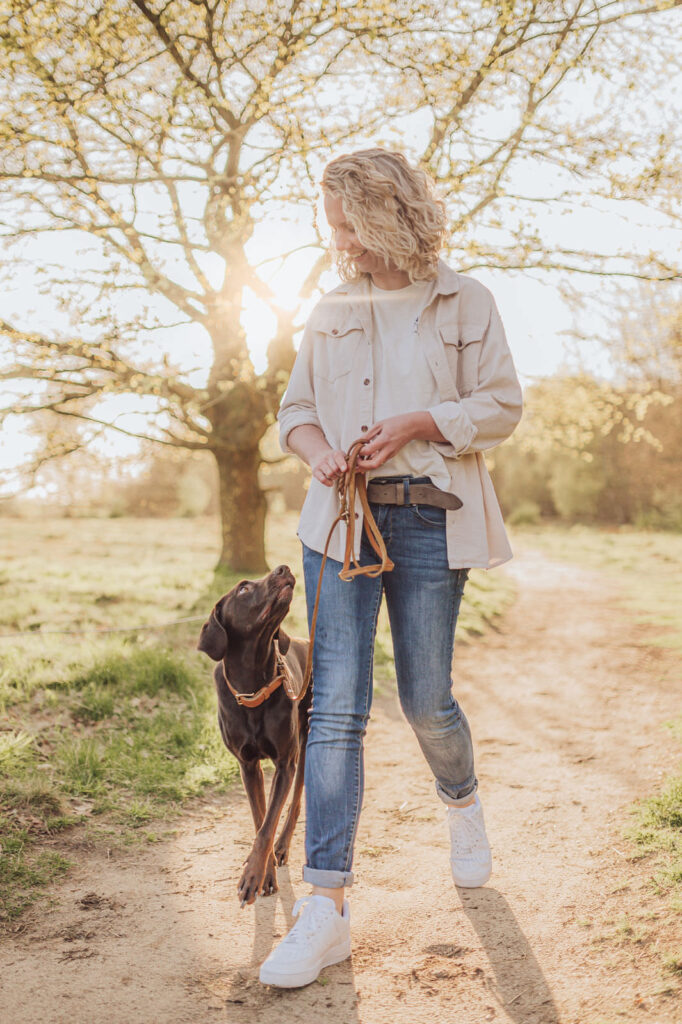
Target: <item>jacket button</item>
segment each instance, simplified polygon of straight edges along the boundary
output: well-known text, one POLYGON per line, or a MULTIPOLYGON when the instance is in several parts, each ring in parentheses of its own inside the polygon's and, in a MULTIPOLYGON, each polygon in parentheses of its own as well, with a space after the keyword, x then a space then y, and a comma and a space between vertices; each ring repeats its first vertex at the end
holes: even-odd
POLYGON ((367 425, 363 425, 362 427, 361 425, 361 431, 363 432, 367 431, 368 428, 367 425))
POLYGON ((365 378, 363 382, 364 385, 366 386, 370 384, 370 380, 369 378, 365 378))
POLYGON ((338 329, 335 328, 331 330, 332 335, 338 335, 338 329))

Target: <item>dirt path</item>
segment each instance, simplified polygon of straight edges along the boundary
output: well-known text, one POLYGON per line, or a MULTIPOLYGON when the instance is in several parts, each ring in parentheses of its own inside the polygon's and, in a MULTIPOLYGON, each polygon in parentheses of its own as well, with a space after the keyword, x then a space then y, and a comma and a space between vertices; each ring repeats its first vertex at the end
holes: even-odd
POLYGON ((257 979, 258 965, 288 925, 294 900, 307 891, 300 880, 303 828, 295 838, 290 871, 280 870, 280 894, 240 911, 234 894, 240 865, 250 843, 251 820, 241 789, 213 803, 197 806, 177 824, 175 839, 141 849, 100 852, 69 849, 79 862, 51 906, 28 914, 23 931, 4 942, 0 960, 2 1024, 196 1024, 260 1024, 326 1021, 330 1024, 410 1024, 508 1022, 522 1024, 606 1024, 618 1020, 666 1024, 682 1020, 679 982, 664 979, 655 947, 674 948, 673 923, 665 902, 647 888, 647 868, 626 858, 620 831, 630 802, 648 792, 675 763, 675 743, 660 726, 681 707, 672 655, 646 645, 645 636, 618 604, 618 595, 603 577, 524 552, 512 564, 520 594, 501 631, 456 652, 456 690, 472 724, 478 755, 478 771, 495 862, 493 879, 485 889, 458 892, 450 882, 444 816, 415 741, 391 696, 376 698, 367 743, 367 792, 356 852, 356 885, 352 891, 353 959, 324 972, 322 982, 292 993, 262 988, 257 979))

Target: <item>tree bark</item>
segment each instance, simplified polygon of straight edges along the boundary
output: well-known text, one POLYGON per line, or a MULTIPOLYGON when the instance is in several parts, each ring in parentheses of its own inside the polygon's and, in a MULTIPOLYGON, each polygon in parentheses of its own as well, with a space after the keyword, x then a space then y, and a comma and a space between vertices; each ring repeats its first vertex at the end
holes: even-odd
POLYGON ((256 447, 235 451, 218 450, 214 452, 218 468, 220 505, 222 528, 222 550, 217 568, 250 574, 261 574, 267 570, 264 543, 266 500, 258 481, 258 471, 261 459, 257 444, 256 447))

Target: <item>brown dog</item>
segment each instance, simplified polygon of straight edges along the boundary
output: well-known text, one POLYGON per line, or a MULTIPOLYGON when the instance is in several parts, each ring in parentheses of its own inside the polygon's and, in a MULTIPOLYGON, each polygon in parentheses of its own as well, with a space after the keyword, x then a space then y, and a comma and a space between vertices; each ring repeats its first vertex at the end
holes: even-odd
POLYGON ((244 865, 237 892, 242 905, 254 902, 256 895, 277 892, 276 865, 287 863, 290 844, 300 810, 312 684, 299 702, 291 699, 286 690, 300 693, 308 650, 308 640, 288 637, 280 627, 291 604, 295 579, 288 566, 281 565, 259 581, 243 580, 217 602, 202 629, 197 647, 219 663, 213 672, 218 694, 218 719, 222 738, 239 763, 256 830, 256 840, 244 865), (270 758, 276 766, 267 809, 261 759, 270 758), (274 838, 281 812, 295 776, 294 792, 286 821, 276 844, 274 838), (288 675, 286 687, 276 680, 288 675), (248 702, 257 706, 242 704, 242 698, 248 702))

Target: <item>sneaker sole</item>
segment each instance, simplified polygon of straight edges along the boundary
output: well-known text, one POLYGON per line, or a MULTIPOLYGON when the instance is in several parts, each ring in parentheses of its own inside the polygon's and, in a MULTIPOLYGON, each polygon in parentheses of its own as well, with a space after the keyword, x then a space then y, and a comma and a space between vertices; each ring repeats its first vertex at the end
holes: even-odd
POLYGON ((473 875, 466 877, 460 876, 458 877, 455 873, 454 867, 451 864, 451 869, 453 880, 456 886, 466 888, 475 888, 483 886, 490 879, 492 872, 492 866, 488 866, 477 875, 473 875))
POLYGON ((348 939, 329 950, 325 956, 315 965, 305 970, 295 972, 281 973, 272 970, 264 963, 261 968, 259 976, 261 983, 277 987, 292 988, 301 987, 314 982, 322 970, 327 967, 343 961, 351 955, 351 948, 350 937, 348 939))

